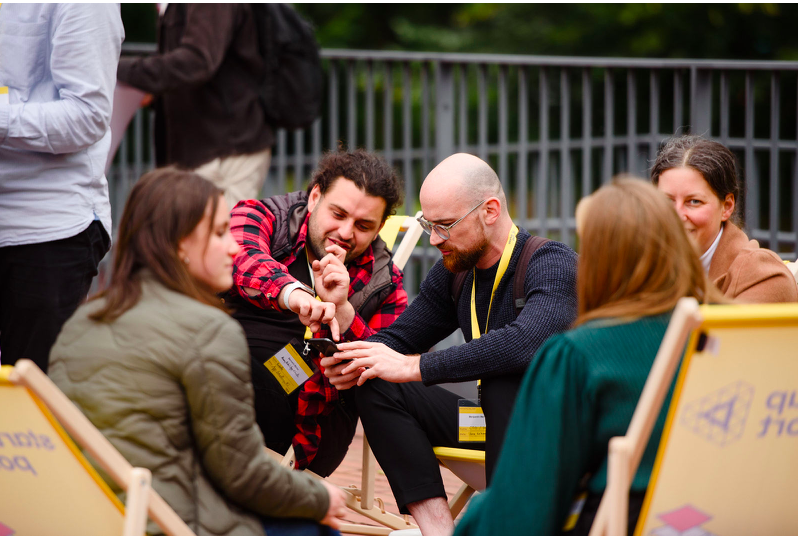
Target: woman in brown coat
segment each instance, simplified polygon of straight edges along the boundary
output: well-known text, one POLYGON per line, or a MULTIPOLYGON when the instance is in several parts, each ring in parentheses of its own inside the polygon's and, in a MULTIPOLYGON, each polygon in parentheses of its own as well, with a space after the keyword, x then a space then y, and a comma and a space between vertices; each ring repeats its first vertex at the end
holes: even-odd
POLYGON ((774 252, 760 247, 756 240, 750 240, 740 228, 734 224, 740 189, 735 169, 735 156, 724 145, 698 136, 683 136, 670 139, 661 150, 650 173, 651 181, 672 200, 687 232, 696 246, 709 278, 725 296, 739 302, 758 303, 797 302, 797 285, 793 275, 774 252))

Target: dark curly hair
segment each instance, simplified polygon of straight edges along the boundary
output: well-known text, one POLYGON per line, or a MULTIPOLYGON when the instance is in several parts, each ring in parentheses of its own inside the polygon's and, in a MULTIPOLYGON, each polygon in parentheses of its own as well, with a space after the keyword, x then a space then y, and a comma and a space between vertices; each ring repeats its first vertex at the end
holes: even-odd
POLYGON ((739 181, 736 169, 736 159, 733 153, 725 146, 720 143, 695 135, 685 135, 668 139, 659 151, 650 173, 650 178, 653 184, 657 186, 661 174, 669 169, 683 167, 693 168, 701 174, 720 201, 724 201, 728 193, 732 194, 735 202, 734 212, 731 219, 734 223, 742 224, 740 202, 745 190, 743 183, 739 181))
POLYGON ((397 207, 402 204, 404 195, 404 182, 382 156, 359 149, 349 153, 340 148, 337 152, 328 152, 323 155, 314 173, 307 190, 309 194, 316 184, 320 187, 320 191, 324 195, 338 178, 343 177, 353 182, 369 196, 384 198, 386 205, 382 220, 385 221, 388 216, 395 214, 397 207))

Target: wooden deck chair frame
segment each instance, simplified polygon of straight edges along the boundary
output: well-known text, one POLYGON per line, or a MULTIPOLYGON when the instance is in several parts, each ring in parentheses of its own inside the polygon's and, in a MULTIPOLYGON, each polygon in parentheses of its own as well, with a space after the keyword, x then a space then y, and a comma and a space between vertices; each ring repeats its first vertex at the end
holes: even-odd
POLYGON ((11 370, 7 378, 12 384, 24 386, 43 403, 56 419, 77 443, 87 451, 98 464, 127 494, 122 536, 141 536, 145 531, 148 514, 168 536, 195 536, 195 534, 164 500, 150 487, 151 479, 151 472, 144 468, 133 467, 91 423, 83 414, 31 360, 22 359, 13 367, 2 367, 11 370))
POLYGON ((702 325, 703 319, 699 305, 693 298, 682 298, 675 309, 625 436, 611 438, 609 445, 607 486, 588 536, 626 536, 628 532, 629 489, 672 380, 675 375, 691 332, 702 325))

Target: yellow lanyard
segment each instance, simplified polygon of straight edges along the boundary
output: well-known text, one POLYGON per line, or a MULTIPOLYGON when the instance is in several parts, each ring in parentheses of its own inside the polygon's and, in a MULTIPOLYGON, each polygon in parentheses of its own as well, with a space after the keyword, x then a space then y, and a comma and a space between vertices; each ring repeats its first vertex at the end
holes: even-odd
MULTIPOLYGON (((306 249, 306 263, 308 267, 311 279, 311 287, 315 292, 315 283, 313 271, 310 263, 308 260, 307 246, 306 249)), ((313 338, 313 334, 310 329, 310 327, 306 327, 304 338, 305 340, 313 338)), ((316 299, 322 301, 317 294, 316 299)))
MULTIPOLYGON (((518 227, 513 225, 511 229, 505 246, 502 254, 494 281, 485 326, 486 332, 488 329, 488 321, 495 292, 507 268, 515 246, 518 232, 518 227)), ((473 281, 471 299, 471 317, 472 339, 478 339, 481 335, 476 312, 476 295, 475 288, 476 272, 473 270, 473 281)))

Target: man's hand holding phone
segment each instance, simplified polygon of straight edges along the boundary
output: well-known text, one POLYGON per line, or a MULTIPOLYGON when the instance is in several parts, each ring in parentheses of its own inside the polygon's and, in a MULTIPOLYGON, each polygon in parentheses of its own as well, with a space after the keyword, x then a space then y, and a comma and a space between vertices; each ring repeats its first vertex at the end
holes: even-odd
POLYGON ((311 339, 306 341, 309 346, 323 355, 320 364, 324 369, 324 373, 328 378, 331 384, 339 390, 349 389, 357 383, 360 375, 366 369, 360 368, 356 369, 347 374, 341 374, 341 372, 352 360, 346 359, 335 358, 331 356, 338 351, 336 343, 330 339, 322 338, 311 339))

